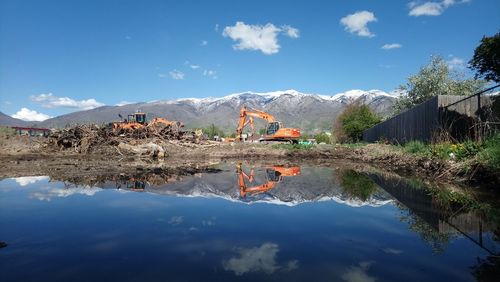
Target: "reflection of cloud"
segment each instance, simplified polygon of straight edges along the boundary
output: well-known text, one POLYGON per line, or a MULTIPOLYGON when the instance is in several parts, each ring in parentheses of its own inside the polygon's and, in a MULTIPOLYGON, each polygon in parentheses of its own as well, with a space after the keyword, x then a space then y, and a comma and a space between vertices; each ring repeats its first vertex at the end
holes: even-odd
POLYGON ((285 270, 290 271, 298 268, 299 262, 298 264, 298 260, 292 260, 288 262, 285 267, 285 270))
POLYGON ((242 275, 248 272, 263 272, 270 274, 280 269, 287 271, 290 271, 298 267, 298 261, 296 260, 289 261, 284 267, 280 266, 276 261, 276 257, 280 247, 274 243, 263 243, 260 247, 248 248, 240 248, 236 250, 239 255, 223 262, 223 266, 226 271, 232 271, 237 275, 242 275))
POLYGON ((13 179, 21 186, 26 186, 30 184, 32 184, 39 181, 47 180, 50 178, 47 176, 30 176, 26 177, 18 177, 13 179))
POLYGON ((79 194, 88 196, 92 196, 96 193, 102 190, 102 189, 94 187, 75 187, 71 188, 57 188, 47 189, 36 192, 31 193, 29 198, 34 198, 43 201, 49 201, 53 198, 62 197, 67 197, 75 194, 79 194))
POLYGON ((352 282, 371 282, 376 281, 376 278, 372 277, 367 274, 367 272, 374 262, 361 262, 360 261, 359 266, 351 266, 348 270, 347 272, 342 275, 342 279, 345 281, 352 282))
POLYGON ((177 225, 182 223, 183 221, 183 216, 172 216, 169 221, 168 223, 172 225, 177 225))
POLYGON ((211 219, 205 220, 202 221, 202 225, 205 226, 213 226, 215 225, 216 217, 212 217, 211 219))
POLYGON ((383 250, 385 253, 392 254, 400 254, 404 252, 401 250, 391 248, 387 248, 383 250))

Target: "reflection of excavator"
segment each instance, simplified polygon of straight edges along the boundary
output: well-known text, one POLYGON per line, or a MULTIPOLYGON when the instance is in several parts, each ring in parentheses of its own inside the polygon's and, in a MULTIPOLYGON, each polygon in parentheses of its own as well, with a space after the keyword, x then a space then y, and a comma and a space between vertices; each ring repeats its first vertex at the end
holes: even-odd
POLYGON ((155 118, 148 122, 146 118, 146 113, 138 112, 137 113, 129 114, 125 120, 119 113, 119 117, 123 119, 123 121, 117 122, 112 122, 112 127, 113 131, 121 130, 130 131, 146 127, 152 127, 159 126, 163 127, 170 126, 177 130, 184 126, 181 122, 177 121, 169 121, 163 118, 155 118))
POLYGON ((252 168, 249 175, 244 172, 240 162, 237 166, 238 182, 239 180, 240 197, 244 197, 248 194, 259 194, 264 193, 274 188, 275 185, 283 180, 283 177, 291 177, 300 175, 300 167, 293 167, 275 166, 266 168, 266 172, 267 182, 264 184, 252 187, 247 187, 245 181, 246 178, 251 184, 254 179, 254 172, 252 168))
POLYGON ((246 106, 243 106, 240 111, 240 115, 238 127, 236 131, 237 133, 237 138, 241 141, 243 140, 242 133, 245 126, 249 124, 254 132, 254 123, 253 118, 260 118, 266 120, 268 123, 266 127, 265 136, 259 141, 284 141, 292 143, 297 143, 301 135, 300 129, 296 128, 284 128, 282 123, 278 121, 271 115, 265 112, 258 110, 254 110, 252 111, 248 110, 246 106))

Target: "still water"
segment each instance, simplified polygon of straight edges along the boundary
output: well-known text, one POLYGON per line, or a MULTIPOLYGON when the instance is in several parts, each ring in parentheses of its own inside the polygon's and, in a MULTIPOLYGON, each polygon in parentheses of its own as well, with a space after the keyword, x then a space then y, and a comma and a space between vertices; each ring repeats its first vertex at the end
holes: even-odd
POLYGON ((377 171, 363 171, 331 167, 220 164, 209 172, 183 176, 151 173, 56 180, 48 176, 10 178, 0 181, 0 238, 7 246, 0 248, 0 281, 9 281, 286 281, 468 281, 493 279, 498 274, 499 224, 495 221, 498 207, 494 205, 486 208, 468 199, 450 203, 450 193, 433 193, 416 181, 377 171))

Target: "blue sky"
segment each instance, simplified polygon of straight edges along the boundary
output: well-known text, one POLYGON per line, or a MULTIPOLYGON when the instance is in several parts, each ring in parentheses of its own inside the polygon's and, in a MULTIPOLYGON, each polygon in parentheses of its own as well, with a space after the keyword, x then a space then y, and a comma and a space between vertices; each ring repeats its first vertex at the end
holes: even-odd
POLYGON ((494 0, 395 1, 125 1, 50 1, 1 0, 0 5, 0 112, 28 119, 39 119, 103 105, 189 97, 223 96, 232 93, 250 90, 260 92, 293 89, 303 92, 329 95, 353 89, 378 89, 390 91, 396 88, 428 61, 432 54, 441 55, 456 68, 463 70, 483 35, 493 35, 500 28, 500 1, 494 0))

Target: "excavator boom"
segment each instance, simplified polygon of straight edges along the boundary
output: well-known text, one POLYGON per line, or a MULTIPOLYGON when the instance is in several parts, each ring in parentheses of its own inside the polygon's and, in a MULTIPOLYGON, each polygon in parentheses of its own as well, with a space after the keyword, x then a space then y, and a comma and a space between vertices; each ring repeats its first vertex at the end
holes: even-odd
POLYGON ((263 111, 257 110, 248 110, 246 106, 243 106, 240 111, 240 116, 238 126, 236 130, 237 135, 240 141, 243 140, 242 134, 245 126, 250 125, 254 132, 254 123, 253 118, 258 118, 266 120, 268 123, 266 128, 266 132, 264 138, 260 141, 285 141, 295 143, 297 142, 301 135, 300 133, 300 129, 296 128, 284 128, 281 122, 277 121, 273 116, 263 111))
POLYGON ((247 187, 245 180, 246 178, 251 184, 254 179, 254 170, 252 169, 249 176, 244 172, 242 168, 242 164, 241 163, 237 165, 236 171, 238 174, 238 178, 240 194, 240 197, 244 198, 248 194, 259 194, 267 192, 274 188, 276 184, 282 181, 283 177, 292 177, 300 175, 300 167, 292 167, 276 166, 270 167, 266 169, 267 181, 266 183, 257 186, 247 187))

